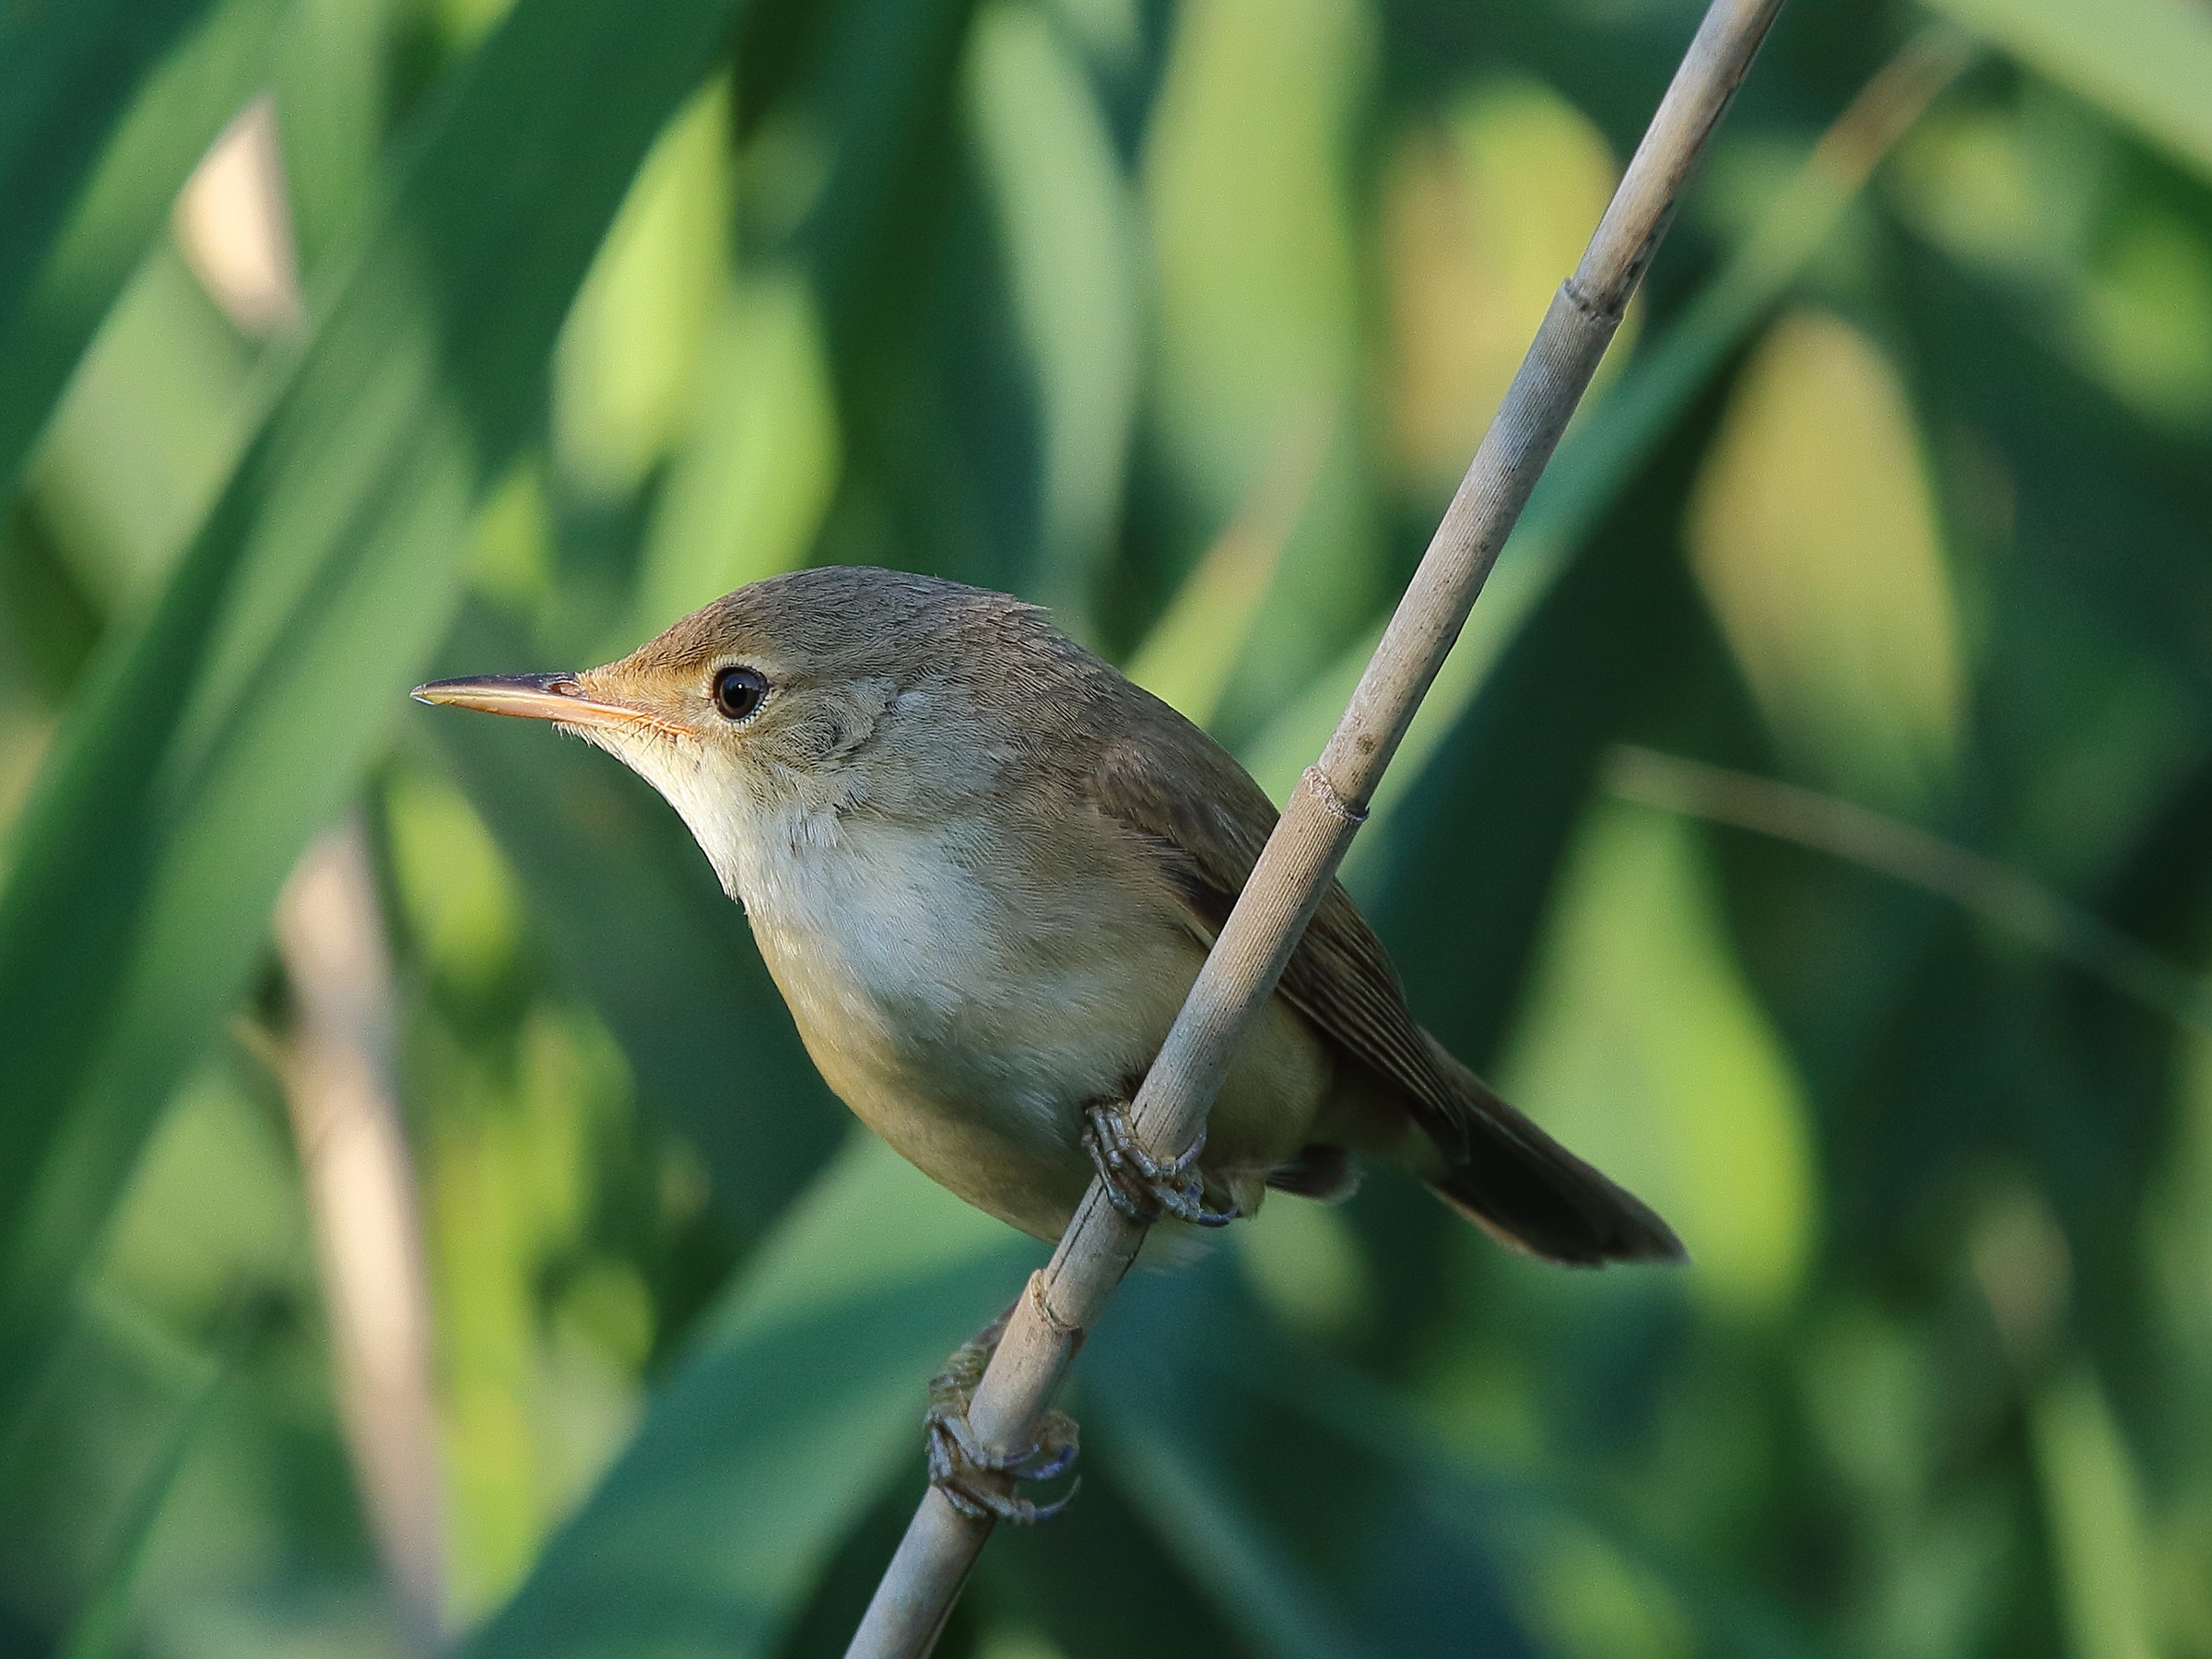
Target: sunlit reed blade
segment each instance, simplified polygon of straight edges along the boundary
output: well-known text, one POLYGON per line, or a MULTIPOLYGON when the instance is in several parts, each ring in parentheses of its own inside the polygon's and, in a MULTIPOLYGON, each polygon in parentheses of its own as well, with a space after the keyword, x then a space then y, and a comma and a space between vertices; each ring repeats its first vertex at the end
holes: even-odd
POLYGON ((323 274, 304 349, 273 354, 269 402, 247 407, 244 455, 175 525, 186 541, 156 586, 114 618, 10 830, 0 905, 0 1211, 9 1224, 0 1314, 0 1417, 14 1418, 61 1334, 67 1298, 96 1257, 162 1109, 265 959, 268 912, 298 852, 341 812, 388 736, 389 692, 431 655, 459 601, 470 517, 493 479, 543 430, 543 365, 582 277, 653 137, 727 37, 735 0, 669 0, 645 9, 607 0, 567 0, 502 11, 445 96, 431 98, 323 274))

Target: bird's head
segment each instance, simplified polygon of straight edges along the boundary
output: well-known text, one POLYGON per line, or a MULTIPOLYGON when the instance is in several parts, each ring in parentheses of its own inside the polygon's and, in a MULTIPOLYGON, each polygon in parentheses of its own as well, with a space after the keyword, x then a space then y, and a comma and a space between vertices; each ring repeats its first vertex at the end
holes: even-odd
POLYGON ((580 672, 450 678, 416 688, 418 700, 546 720, 609 751, 658 789, 681 814, 729 887, 747 837, 818 832, 854 809, 919 818, 989 788, 1043 702, 1061 703, 1080 676, 1077 653, 1032 607, 1008 597, 932 578, 857 567, 806 570, 747 585, 683 618, 623 659, 580 672))

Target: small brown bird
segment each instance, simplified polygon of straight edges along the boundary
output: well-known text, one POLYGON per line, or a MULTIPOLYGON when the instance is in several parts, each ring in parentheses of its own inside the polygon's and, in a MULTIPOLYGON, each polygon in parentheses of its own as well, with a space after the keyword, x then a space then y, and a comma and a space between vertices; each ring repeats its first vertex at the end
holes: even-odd
POLYGON ((927 577, 850 568, 810 570, 751 584, 686 618, 620 662, 580 673, 444 680, 417 689, 419 700, 549 720, 608 750, 657 788, 683 818, 750 924, 811 1056, 832 1088, 888 1144, 959 1196, 1038 1238, 1057 1238, 1095 1172, 1125 1212, 1206 1226, 1256 1211, 1268 1187, 1327 1200, 1351 1192, 1360 1154, 1405 1165, 1451 1205, 1505 1242, 1559 1263, 1682 1259, 1682 1246, 1661 1218, 1502 1100, 1412 1020, 1384 950, 1341 887, 1332 887, 1211 1110, 1201 1154, 1188 1169, 1148 1169, 1126 1141, 1126 1110, 1274 824, 1277 812, 1250 775, 1206 734, 1014 598, 927 577))

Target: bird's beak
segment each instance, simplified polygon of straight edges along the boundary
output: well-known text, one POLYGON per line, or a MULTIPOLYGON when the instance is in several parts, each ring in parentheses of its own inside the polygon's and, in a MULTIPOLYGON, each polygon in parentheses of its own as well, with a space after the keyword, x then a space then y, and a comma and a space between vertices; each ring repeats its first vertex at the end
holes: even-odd
POLYGON ((574 675, 556 674, 476 677, 438 680, 416 688, 411 694, 415 700, 427 704, 459 706, 498 714, 547 720, 565 725, 629 728, 643 725, 671 732, 677 729, 665 717, 649 711, 588 696, 574 675))

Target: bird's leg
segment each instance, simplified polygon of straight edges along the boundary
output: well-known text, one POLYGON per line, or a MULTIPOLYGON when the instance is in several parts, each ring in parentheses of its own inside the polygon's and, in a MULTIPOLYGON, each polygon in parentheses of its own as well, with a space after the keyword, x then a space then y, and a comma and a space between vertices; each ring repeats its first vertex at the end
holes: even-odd
POLYGON ((1010 1488, 1016 1480, 1047 1481, 1066 1473, 1077 1456, 1078 1430, 1074 1419, 1059 1410, 1048 1410, 1039 1420, 1033 1443, 1008 1453, 994 1453, 978 1442, 967 1418, 973 1394, 1013 1312, 1012 1307, 955 1352, 930 1382, 925 1423, 930 1481, 960 1513, 978 1520, 997 1519, 1018 1524, 1031 1524, 1054 1518, 1075 1496, 1075 1487, 1055 1501, 1040 1505, 1015 1496, 1010 1488))
POLYGON ((1234 1204, 1223 1211, 1207 1208, 1201 1177, 1194 1166, 1206 1140, 1203 1128, 1183 1153, 1165 1162, 1149 1155, 1135 1137, 1129 1102, 1112 1099, 1087 1105, 1083 1143, 1116 1210, 1127 1219, 1147 1225, 1164 1215, 1198 1227, 1221 1227, 1238 1217, 1234 1204))

